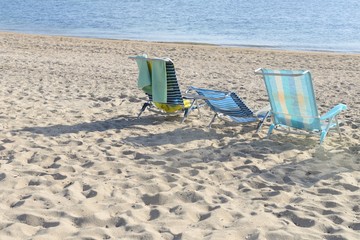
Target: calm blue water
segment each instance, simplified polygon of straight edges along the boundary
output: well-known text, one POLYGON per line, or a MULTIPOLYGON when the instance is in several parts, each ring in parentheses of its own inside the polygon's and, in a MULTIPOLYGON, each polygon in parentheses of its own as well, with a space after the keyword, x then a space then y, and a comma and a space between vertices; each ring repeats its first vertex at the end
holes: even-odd
POLYGON ((55 35, 121 39, 132 39, 156 41, 197 42, 231 45, 260 46, 275 48, 302 50, 322 50, 352 52, 360 52, 360 0, 223 0, 219 1, 209 0, 65 0, 0 0, 0 30, 55 35))

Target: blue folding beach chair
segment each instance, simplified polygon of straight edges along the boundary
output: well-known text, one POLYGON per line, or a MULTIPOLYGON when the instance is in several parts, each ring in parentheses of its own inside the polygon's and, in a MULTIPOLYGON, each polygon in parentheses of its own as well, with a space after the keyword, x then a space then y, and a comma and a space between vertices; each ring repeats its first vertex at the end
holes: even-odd
POLYGON ((141 56, 135 56, 129 58, 136 60, 139 72, 138 81, 138 88, 143 90, 148 97, 148 101, 144 103, 138 115, 138 118, 148 108, 156 107, 159 110, 166 113, 173 113, 183 111, 184 113, 182 122, 185 120, 191 110, 199 107, 196 96, 188 95, 186 96, 181 93, 178 82, 173 62, 167 58, 149 58, 145 55, 141 56))
POLYGON ((320 144, 323 142, 328 132, 332 129, 336 129, 341 137, 341 133, 337 116, 342 111, 347 109, 347 106, 343 104, 339 104, 323 115, 321 117, 318 113, 318 110, 310 72, 308 71, 272 70, 259 68, 254 73, 262 75, 265 83, 271 107, 272 124, 271 125, 268 132, 269 137, 274 129, 281 130, 281 127, 285 128, 288 132, 291 129, 303 130, 320 135, 320 144))
POLYGON ((230 118, 233 121, 237 123, 249 123, 258 122, 257 131, 261 129, 265 119, 269 116, 270 107, 266 107, 254 113, 242 100, 236 93, 216 90, 205 89, 193 87, 190 87, 189 90, 195 91, 200 95, 204 97, 204 100, 210 108, 215 113, 208 126, 211 127, 211 126, 217 117, 224 119, 223 116, 230 118))

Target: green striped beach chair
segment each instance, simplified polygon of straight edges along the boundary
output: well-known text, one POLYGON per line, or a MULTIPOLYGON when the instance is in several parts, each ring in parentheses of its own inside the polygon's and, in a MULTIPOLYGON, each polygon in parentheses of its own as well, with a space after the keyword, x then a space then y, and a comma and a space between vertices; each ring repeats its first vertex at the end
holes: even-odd
POLYGON ((256 74, 262 75, 265 83, 271 107, 272 124, 271 125, 268 132, 269 137, 274 129, 280 130, 285 128, 288 132, 291 129, 304 130, 311 133, 315 133, 320 136, 320 144, 322 143, 330 130, 335 129, 337 130, 341 138, 341 133, 337 116, 342 111, 347 109, 347 106, 343 104, 338 104, 326 113, 320 116, 318 110, 310 72, 308 71, 273 70, 260 68, 255 71, 256 74))
POLYGON ((182 122, 185 120, 191 110, 199 107, 196 96, 184 95, 181 93, 176 74, 174 64, 170 58, 150 58, 145 55, 129 57, 131 59, 136 60, 139 72, 138 79, 138 88, 143 90, 148 97, 148 101, 144 103, 138 115, 138 119, 144 111, 148 108, 150 109, 154 107, 162 112, 169 113, 184 112, 182 122))

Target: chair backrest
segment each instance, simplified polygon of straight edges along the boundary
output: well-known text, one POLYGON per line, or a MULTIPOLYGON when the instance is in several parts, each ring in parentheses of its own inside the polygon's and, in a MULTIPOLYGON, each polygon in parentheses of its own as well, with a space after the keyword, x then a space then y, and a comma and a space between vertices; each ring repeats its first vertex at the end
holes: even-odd
POLYGON ((302 129, 310 131, 315 130, 321 130, 320 119, 317 108, 315 95, 313 87, 311 75, 309 71, 274 70, 264 69, 257 69, 256 73, 262 74, 266 87, 270 103, 275 124, 280 124, 299 129, 302 129))
POLYGON ((216 112, 235 117, 242 117, 253 116, 253 112, 249 109, 236 93, 232 92, 219 91, 219 90, 204 89, 192 87, 198 94, 207 98, 205 100, 212 110, 216 112), (222 100, 216 100, 217 98, 222 100))
POLYGON ((143 56, 130 57, 131 59, 135 59, 137 63, 139 72, 138 85, 139 88, 143 90, 148 96, 150 101, 174 105, 184 105, 184 104, 180 88, 178 82, 175 69, 174 64, 170 59, 166 58, 150 58, 145 55, 143 56), (147 79, 150 81, 147 86, 144 87, 147 79), (165 92, 161 93, 162 89, 166 90, 165 92), (146 64, 143 62, 146 61, 146 64), (142 84, 140 82, 141 80, 142 84))
POLYGON ((167 90, 167 104, 182 105, 184 105, 182 94, 179 86, 175 69, 173 62, 169 59, 165 59, 166 67, 167 90))

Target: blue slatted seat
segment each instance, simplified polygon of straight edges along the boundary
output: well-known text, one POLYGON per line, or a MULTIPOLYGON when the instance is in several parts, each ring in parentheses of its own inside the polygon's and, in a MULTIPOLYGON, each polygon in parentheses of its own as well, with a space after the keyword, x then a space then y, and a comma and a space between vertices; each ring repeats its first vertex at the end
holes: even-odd
POLYGON ((226 116, 238 123, 245 123, 258 122, 257 131, 260 130, 264 121, 268 115, 270 109, 267 107, 262 110, 255 113, 248 107, 236 93, 216 90, 198 88, 196 87, 190 87, 190 90, 196 91, 200 95, 204 97, 204 100, 210 108, 215 113, 212 119, 209 124, 209 128, 217 117, 226 116))

